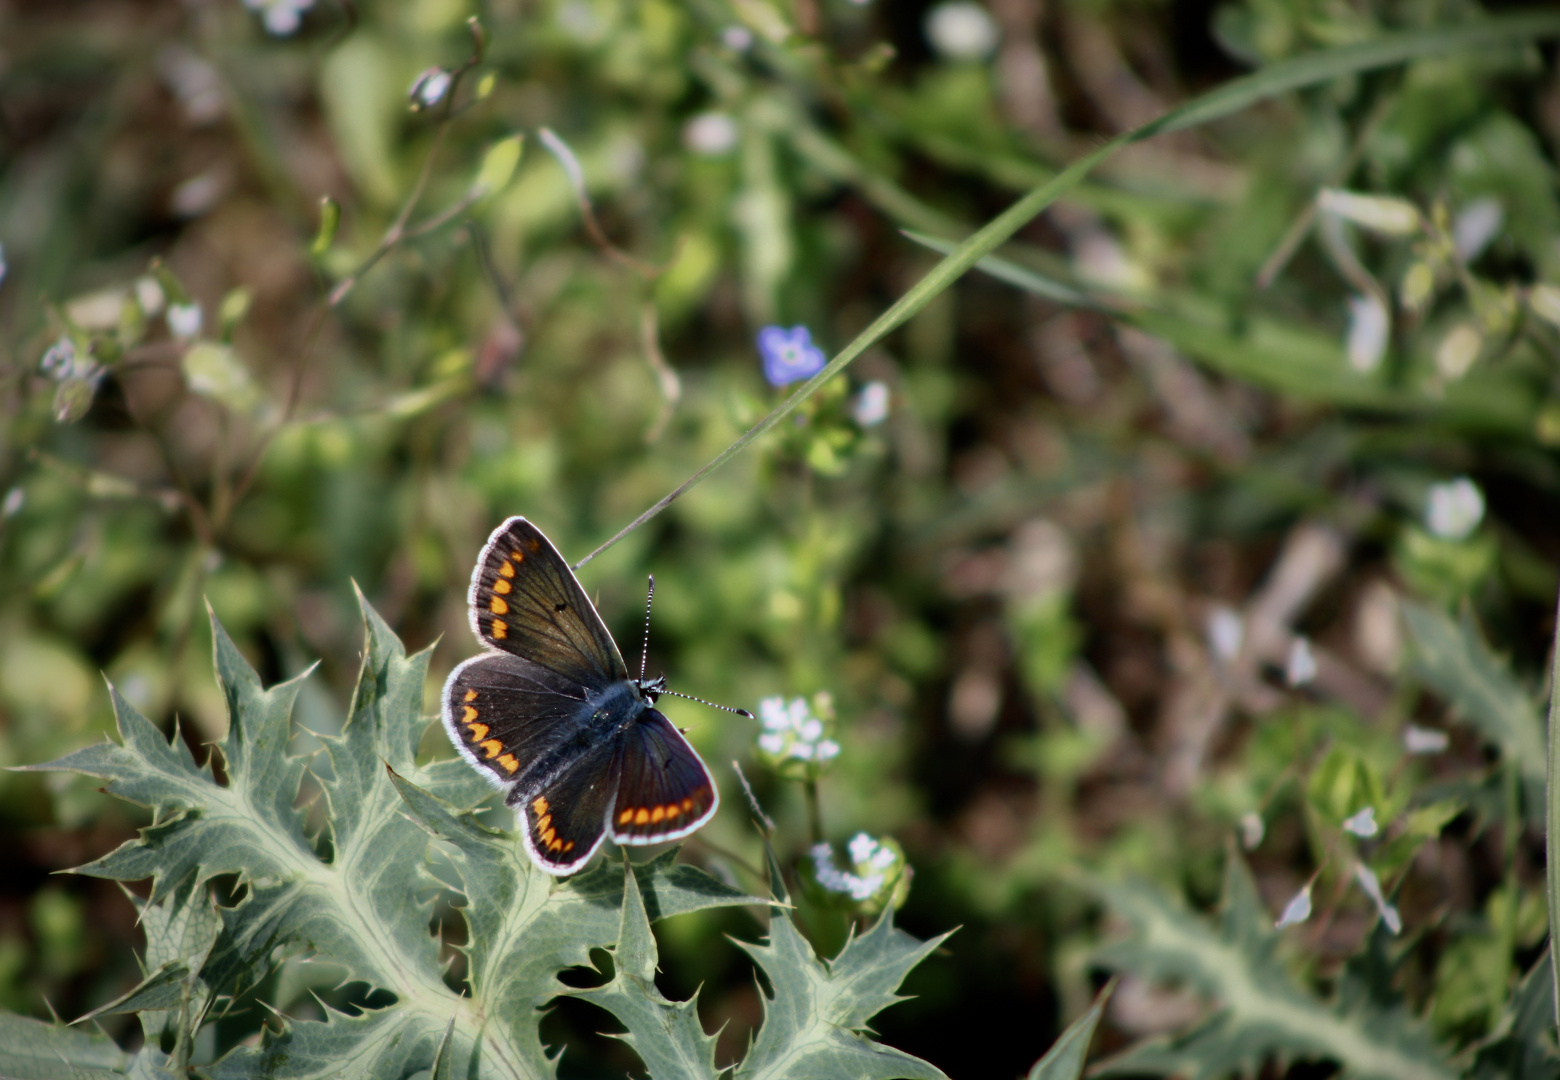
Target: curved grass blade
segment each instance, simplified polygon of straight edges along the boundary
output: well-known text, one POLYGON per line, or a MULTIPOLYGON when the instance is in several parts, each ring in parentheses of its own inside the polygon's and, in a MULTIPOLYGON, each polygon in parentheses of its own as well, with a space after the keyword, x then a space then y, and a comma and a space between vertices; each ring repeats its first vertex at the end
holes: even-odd
POLYGON ((1284 93, 1342 77, 1417 59, 1560 35, 1560 14, 1540 14, 1498 18, 1454 27, 1417 30, 1385 35, 1375 40, 1284 60, 1232 81, 1107 142, 1034 189, 958 246, 812 377, 716 457, 572 567, 577 570, 656 515, 767 432, 870 347, 907 320, 1098 166, 1125 146, 1159 135, 1207 123, 1284 93))
POLYGON ((1548 719, 1548 765, 1546 781, 1546 855, 1547 897, 1550 933, 1551 974, 1555 985, 1555 1024, 1560 1028, 1560 942, 1556 935, 1556 928, 1560 926, 1560 743, 1555 730, 1560 719, 1560 603, 1557 603, 1556 637, 1553 643, 1550 678, 1550 705, 1548 719))

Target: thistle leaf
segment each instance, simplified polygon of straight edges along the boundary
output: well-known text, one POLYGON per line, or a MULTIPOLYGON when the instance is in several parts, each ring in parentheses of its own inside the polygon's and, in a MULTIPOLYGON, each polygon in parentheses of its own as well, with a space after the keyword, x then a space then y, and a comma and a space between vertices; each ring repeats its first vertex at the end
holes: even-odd
POLYGON ((1546 763, 1545 724, 1534 700, 1470 622, 1454 623, 1444 612, 1405 602, 1401 612, 1415 646, 1410 663, 1410 671, 1454 706, 1465 721, 1487 741, 1498 748, 1504 760, 1522 776, 1527 814, 1537 819, 1543 814, 1546 763))
POLYGON ((1055 1042, 1050 1049, 1029 1071, 1025 1080, 1078 1080, 1082 1073, 1093 1036, 1114 987, 1113 983, 1099 994, 1090 1009, 1070 1025, 1055 1042))
POLYGON ((863 1080, 946 1080, 945 1074, 929 1063, 861 1035, 870 1017, 904 998, 896 993, 906 975, 950 935, 920 941, 894 927, 890 907, 864 936, 851 938, 831 963, 821 963, 804 937, 798 932, 790 916, 778 864, 770 850, 769 861, 776 902, 770 905, 770 934, 766 944, 739 943, 763 971, 773 990, 764 1000, 765 1019, 757 1037, 735 1074, 735 1080, 755 1080, 796 1076, 846 1076, 863 1080))
POLYGON ((615 967, 614 979, 603 987, 573 991, 574 995, 608 1010, 629 1029, 619 1037, 638 1053, 652 1080, 715 1079, 721 1070, 715 1067, 715 1037, 705 1035, 697 1013, 697 996, 684 1002, 671 1002, 661 995, 654 981, 659 955, 633 869, 625 869, 621 924, 616 947, 612 950, 615 967))
POLYGON ((0 1076, 17 1080, 102 1080, 127 1074, 132 1058, 104 1035, 0 1012, 0 1076))
POLYGON ((1172 903, 1156 889, 1145 884, 1096 886, 1111 908, 1133 925, 1135 936, 1101 951, 1098 958, 1106 966, 1147 977, 1181 981, 1219 1001, 1218 1009, 1195 1028, 1172 1039, 1155 1039, 1135 1046, 1094 1067, 1097 1075, 1172 1074, 1193 1080, 1255 1070, 1265 1059, 1323 1059, 1337 1062, 1345 1076, 1383 1080, 1450 1080, 1458 1073, 1437 1051, 1425 1032, 1398 1003, 1383 997, 1384 982, 1373 969, 1351 971, 1337 1003, 1331 1006, 1295 985, 1276 954, 1279 940, 1244 862, 1232 855, 1227 865, 1222 926, 1216 932, 1197 916, 1172 903))

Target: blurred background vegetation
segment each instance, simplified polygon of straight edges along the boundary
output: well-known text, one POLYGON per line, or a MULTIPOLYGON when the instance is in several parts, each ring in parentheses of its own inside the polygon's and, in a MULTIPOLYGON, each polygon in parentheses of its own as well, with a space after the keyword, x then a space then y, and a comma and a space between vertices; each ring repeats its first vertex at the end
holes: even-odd
MULTIPOLYGON (((823 838, 893 837, 914 872, 898 921, 922 938, 962 926, 877 1025, 886 1041, 959 1074, 1021 1074, 1103 980, 1090 954, 1112 931, 1090 881, 1134 879, 1211 909, 1237 849, 1274 919, 1313 880, 1317 912, 1285 937, 1291 971, 1325 988, 1387 907, 1351 882, 1368 862, 1400 912, 1396 984, 1448 1052, 1486 1040, 1545 939, 1541 811, 1529 788, 1542 729, 1504 732, 1465 703, 1434 647, 1450 640, 1536 700, 1551 645, 1560 552, 1560 83, 1552 43, 1534 41, 1416 62, 1332 82, 1130 148, 1020 232, 996 275, 973 272, 862 357, 780 428, 581 571, 627 655, 635 654, 645 573, 658 575, 650 664, 681 690, 740 706, 828 692, 841 753, 817 787, 823 838)), ((754 340, 764 325, 802 325, 832 355, 974 228, 1100 142, 1239 74, 1294 55, 1486 17, 1465 0, 989 0, 988 4, 826 0, 244 0, 9 1, 0 22, 0 763, 45 762, 113 730, 101 671, 138 707, 199 747, 223 731, 205 602, 270 681, 322 664, 299 699, 305 729, 338 728, 362 643, 353 580, 413 649, 436 641, 424 752, 453 754, 433 717, 443 675, 474 650, 463 607, 472 561, 491 527, 519 512, 578 560, 778 404, 754 340)), ((147 823, 81 778, 0 772, 0 1006, 71 1019, 136 983, 134 907, 110 882, 50 875, 104 853, 147 823)), ((719 772, 725 806, 684 856, 741 879, 762 856, 729 762, 742 762, 794 868, 814 840, 806 789, 760 760, 757 723, 673 701, 667 709, 719 772)), ((762 1015, 750 961, 721 937, 757 933, 748 914, 687 915, 660 928, 667 995, 700 999, 729 1061, 762 1015)), ((1103 1049, 1184 1027, 1206 1006, 1196 995, 1129 978, 1108 1013, 1103 1049)), ((633 1068, 603 1012, 569 1001, 548 1022, 570 1076, 633 1068)), ((799 915, 822 953, 838 949, 853 913, 812 898, 799 915)), ((266 999, 308 1016, 302 985, 271 984, 266 999)))

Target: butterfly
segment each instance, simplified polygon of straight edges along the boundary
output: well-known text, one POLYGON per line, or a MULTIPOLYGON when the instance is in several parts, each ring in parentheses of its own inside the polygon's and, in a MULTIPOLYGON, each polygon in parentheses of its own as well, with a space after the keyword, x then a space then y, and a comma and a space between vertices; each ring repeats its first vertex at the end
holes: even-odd
POLYGON ((563 557, 538 527, 517 515, 492 532, 473 571, 468 597, 472 630, 487 650, 455 667, 443 690, 443 722, 453 745, 472 767, 505 794, 505 804, 515 810, 525 850, 539 869, 558 877, 578 872, 609 835, 617 844, 640 845, 685 838, 709 821, 720 803, 713 775, 680 731, 653 705, 666 690, 664 677, 632 679, 614 640, 563 557))

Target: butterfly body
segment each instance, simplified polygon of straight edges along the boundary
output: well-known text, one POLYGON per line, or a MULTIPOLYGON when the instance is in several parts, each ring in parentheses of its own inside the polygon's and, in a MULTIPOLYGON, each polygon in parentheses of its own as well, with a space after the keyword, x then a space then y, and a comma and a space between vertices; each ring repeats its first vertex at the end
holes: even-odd
POLYGON ((451 741, 468 763, 505 794, 532 860, 546 872, 562 876, 580 870, 609 834, 619 844, 648 844, 685 837, 710 819, 718 805, 718 792, 707 768, 679 731, 654 706, 665 680, 631 679, 617 647, 561 555, 535 526, 516 516, 494 530, 477 563, 468 597, 473 631, 488 650, 457 666, 444 686, 443 720, 451 741))

